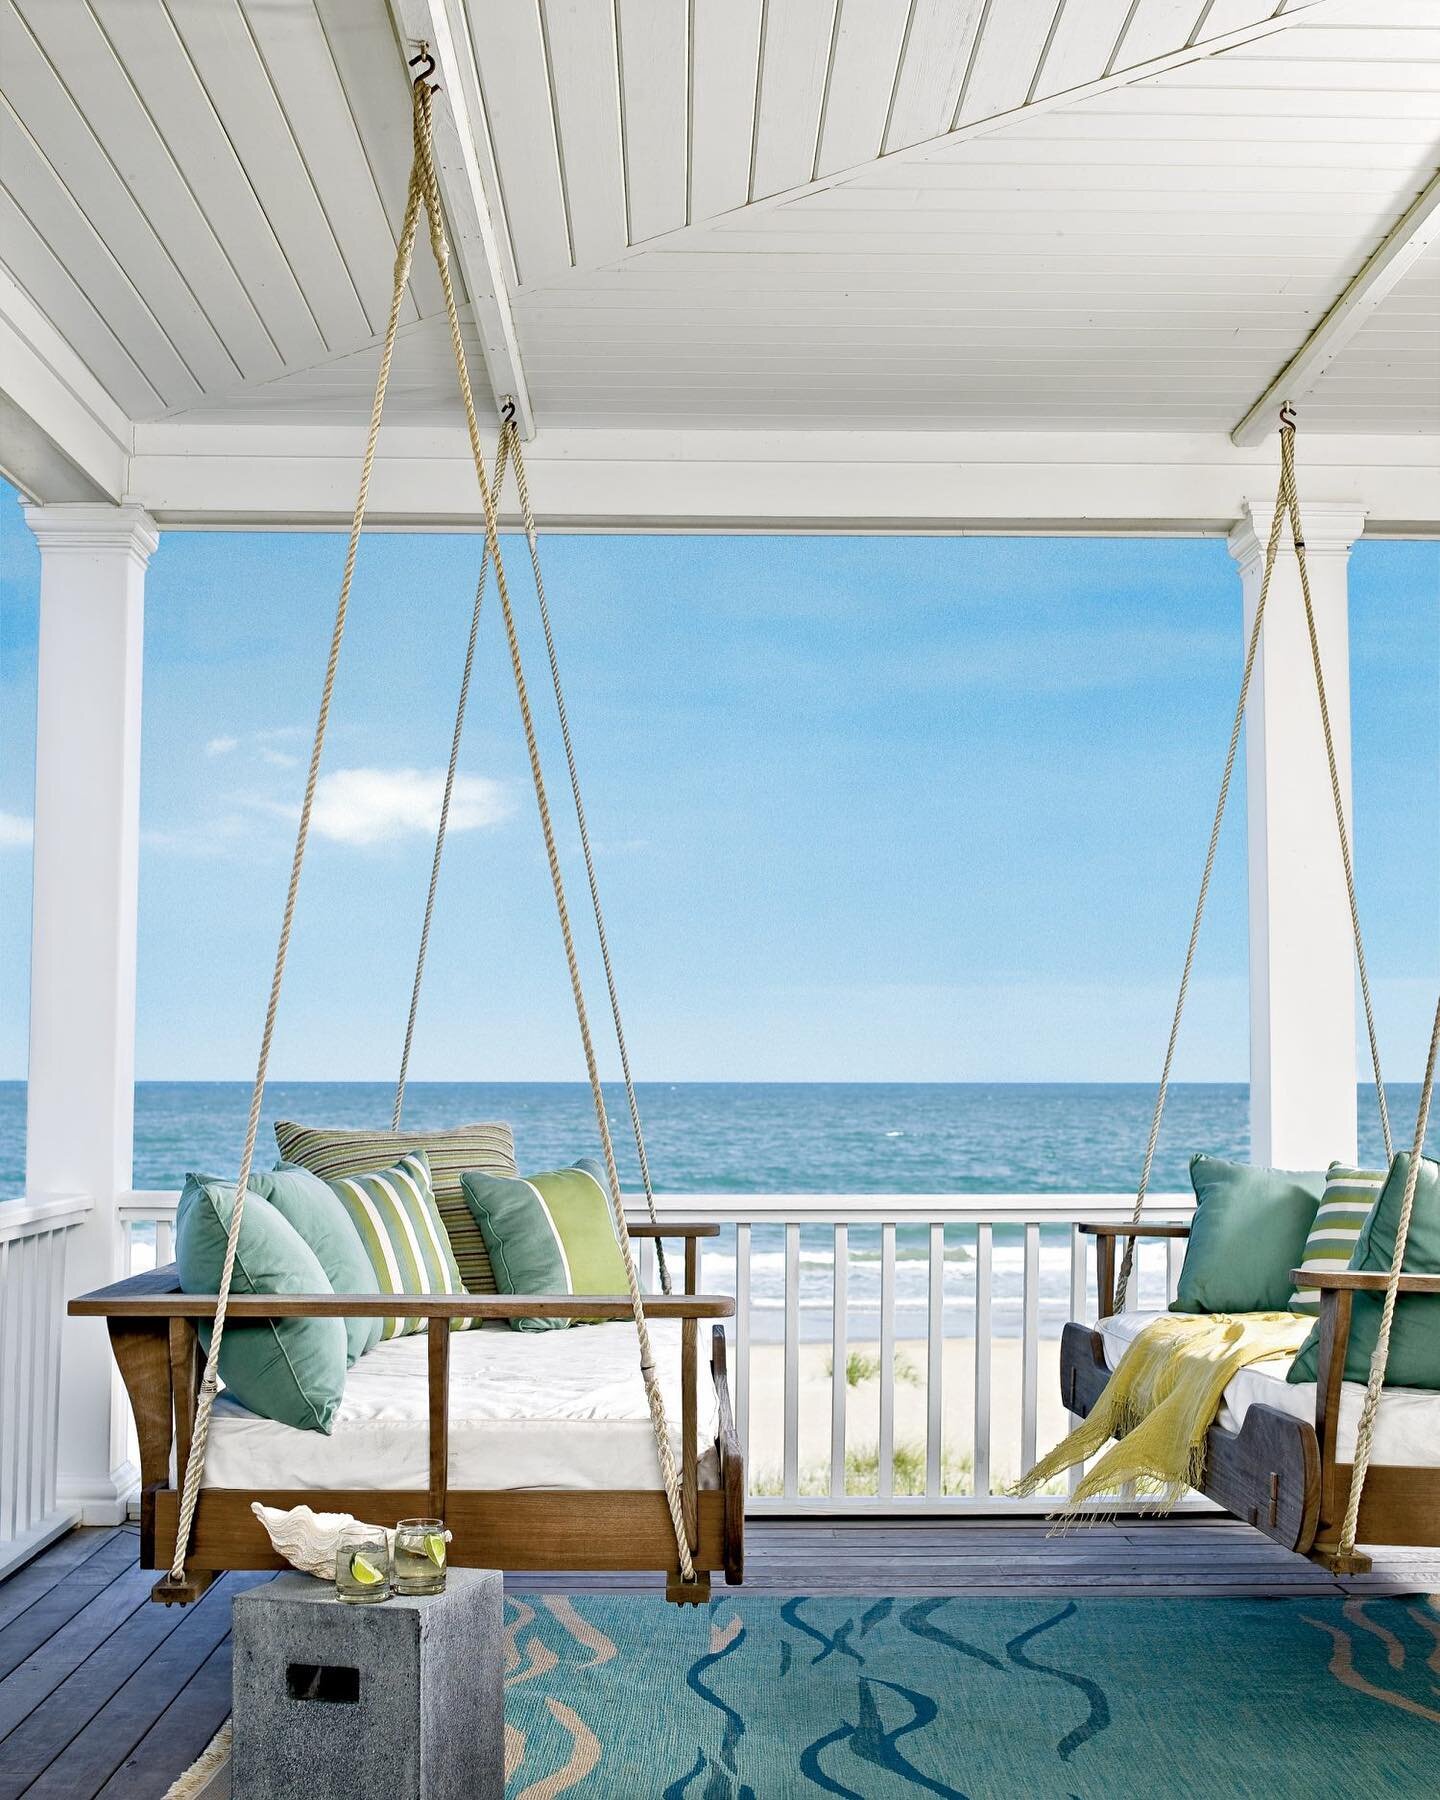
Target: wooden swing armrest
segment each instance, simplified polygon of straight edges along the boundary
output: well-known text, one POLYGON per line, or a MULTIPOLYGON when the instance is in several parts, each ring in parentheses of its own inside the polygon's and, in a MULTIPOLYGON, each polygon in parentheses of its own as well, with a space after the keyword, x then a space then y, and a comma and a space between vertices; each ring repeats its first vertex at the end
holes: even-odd
POLYGON ((1146 1238, 1179 1239, 1189 1238, 1191 1228, 1188 1223, 1173 1222, 1111 1223, 1087 1223, 1080 1224, 1080 1233, 1097 1238, 1097 1297, 1099 1317, 1107 1317, 1114 1313, 1116 1281, 1116 1248, 1118 1240, 1146 1238))
POLYGON ((627 1218, 626 1222, 628 1234, 633 1238, 667 1238, 688 1239, 711 1238, 719 1236, 721 1228, 717 1222, 690 1220, 663 1220, 653 1224, 646 1218, 627 1218))
MULTIPOLYGON (((1387 1272, 1379 1271, 1297 1269, 1291 1271, 1291 1280, 1298 1288, 1334 1291, 1384 1293, 1390 1278, 1387 1272)), ((1440 1274, 1401 1273, 1397 1290, 1402 1294, 1440 1294, 1440 1274)))
MULTIPOLYGON (((390 1317, 401 1311, 405 1317, 507 1319, 526 1316, 579 1318, 589 1320, 630 1318, 632 1309, 629 1295, 602 1296, 482 1294, 449 1295, 333 1294, 231 1294, 227 1315, 234 1319, 298 1317, 390 1317)), ((214 1294, 182 1293, 171 1264, 164 1268, 71 1299, 67 1309, 71 1316, 162 1320, 172 1318, 202 1320, 214 1317, 218 1299, 214 1294)), ((646 1315, 653 1319, 719 1319, 734 1316, 735 1300, 724 1295, 645 1295, 646 1315)))

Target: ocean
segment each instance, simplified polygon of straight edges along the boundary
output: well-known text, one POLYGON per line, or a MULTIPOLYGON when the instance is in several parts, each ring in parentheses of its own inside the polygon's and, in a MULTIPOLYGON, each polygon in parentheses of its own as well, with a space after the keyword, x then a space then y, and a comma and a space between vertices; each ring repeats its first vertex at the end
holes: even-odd
MULTIPOLYGON (((661 1192, 878 1193, 1127 1192, 1137 1180, 1155 1092, 1149 1084, 779 1084, 646 1082, 638 1090, 653 1178, 661 1192)), ((596 1130, 589 1090, 583 1083, 415 1083, 408 1088, 405 1124, 424 1129, 495 1117, 512 1123, 522 1170, 554 1167, 595 1152, 596 1130)), ((134 1186, 177 1190, 189 1171, 231 1174, 240 1159, 249 1083, 142 1082, 136 1086, 134 1186)), ((1172 1087, 1151 1186, 1159 1194, 1188 1188, 1187 1160, 1195 1149, 1240 1161, 1249 1154, 1248 1089, 1244 1084, 1182 1084, 1172 1087)), ((389 1124, 393 1089, 386 1083, 275 1083, 268 1087, 264 1117, 357 1127, 389 1124)), ((757 1227, 752 1239, 752 1295, 756 1337, 777 1337, 783 1325, 783 1237, 779 1227, 757 1227)), ((802 1233, 802 1336, 828 1337, 832 1239, 825 1228, 802 1233)), ((901 1337, 924 1332, 927 1238, 923 1228, 899 1233, 896 1330, 901 1337)), ((879 1286, 878 1229, 851 1232, 850 1308, 852 1341, 874 1330, 879 1286)), ((1019 1335, 1022 1287, 1020 1233, 1001 1228, 995 1233, 993 1325, 996 1336, 1019 1335)), ((1069 1311, 1069 1231, 1057 1227, 1041 1236, 1041 1330, 1055 1336, 1069 1311)), ((966 1233, 953 1227, 946 1241, 946 1335, 973 1331, 974 1284, 966 1233)), ((24 1083, 0 1083, 0 1195, 18 1195, 23 1185, 24 1083)), ((623 1087, 606 1090, 623 1184, 639 1186, 623 1087)), ((734 1283, 733 1239, 728 1232, 706 1256, 703 1285, 723 1291, 734 1283)), ((1393 1084, 1389 1091, 1397 1139, 1407 1141, 1419 1096, 1416 1084, 1393 1084)), ((1372 1088, 1360 1088, 1361 1161, 1382 1156, 1372 1088)), ((1142 1301, 1159 1301, 1162 1276, 1158 1256, 1146 1274, 1142 1301)), ((259 1148, 262 1158, 274 1151, 267 1125, 259 1148)))

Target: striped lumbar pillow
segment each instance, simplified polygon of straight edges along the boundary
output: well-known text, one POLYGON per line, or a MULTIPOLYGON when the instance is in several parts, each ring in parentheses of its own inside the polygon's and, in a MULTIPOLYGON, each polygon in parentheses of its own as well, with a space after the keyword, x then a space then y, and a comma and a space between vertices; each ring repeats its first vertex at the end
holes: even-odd
MULTIPOLYGON (((1348 1267, 1363 1227, 1385 1183, 1385 1172, 1359 1169, 1336 1162, 1329 1165, 1323 1197, 1306 1240, 1301 1265, 1302 1270, 1342 1270, 1348 1267)), ((1320 1310, 1320 1290, 1295 1288, 1290 1297, 1289 1311, 1317 1316, 1320 1310)))
MULTIPOLYGON (((485 1239, 500 1292, 529 1294, 626 1294, 626 1269, 615 1234, 608 1190, 599 1164, 585 1160, 565 1169, 514 1180, 467 1171, 461 1179, 466 1200, 485 1239)), ((516 1317, 509 1321, 514 1329, 536 1331, 567 1327, 570 1317, 516 1317)))
MULTIPOLYGON (((424 1151, 415 1151, 388 1168, 335 1178, 328 1184, 348 1211, 375 1272, 379 1291, 384 1294, 463 1294, 464 1287, 434 1200, 429 1165, 424 1151)), ((382 1325, 382 1340, 425 1330, 424 1317, 387 1317, 382 1325)), ((453 1320, 451 1329, 462 1329, 479 1321, 453 1320)))
POLYGON ((465 1202, 460 1183, 461 1172, 472 1169, 513 1178, 518 1173, 510 1127, 502 1123, 473 1123, 446 1131, 367 1131, 310 1127, 283 1120, 274 1126, 281 1158, 306 1168, 328 1182, 382 1168, 411 1152, 424 1151, 428 1159, 434 1197, 465 1289, 475 1293, 494 1293, 496 1286, 484 1240, 465 1202))

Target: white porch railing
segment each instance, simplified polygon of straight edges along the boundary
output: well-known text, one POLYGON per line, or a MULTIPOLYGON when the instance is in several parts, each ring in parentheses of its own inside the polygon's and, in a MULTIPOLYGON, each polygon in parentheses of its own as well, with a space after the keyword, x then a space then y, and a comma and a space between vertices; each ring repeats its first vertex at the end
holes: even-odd
MULTIPOLYGON (((701 1195, 661 1196, 661 1216, 714 1218, 727 1229, 702 1247, 700 1289, 734 1295, 738 1308, 730 1329, 735 1410, 756 1511, 863 1513, 1045 1512, 1054 1499, 1013 1500, 1003 1489, 1066 1427, 1058 1392, 1058 1341, 1063 1321, 1096 1316, 1094 1243, 1079 1226, 1128 1219, 1133 1200, 1126 1195, 701 1195)), ((131 1272, 169 1260, 176 1203, 170 1192, 125 1195, 119 1210, 131 1272)), ((1184 1245, 1174 1239, 1141 1247, 1141 1303, 1161 1308, 1173 1297, 1184 1245)), ((1153 1195, 1146 1211, 1156 1219, 1184 1219, 1194 1210, 1191 1195, 1153 1195)), ((653 1282, 652 1249, 645 1247, 646 1279, 653 1282)))
POLYGON ((64 1313, 66 1238, 91 1210, 88 1198, 66 1197, 36 1202, 8 1201, 0 1206, 0 1578, 65 1529, 77 1516, 57 1504, 61 1330, 64 1313))

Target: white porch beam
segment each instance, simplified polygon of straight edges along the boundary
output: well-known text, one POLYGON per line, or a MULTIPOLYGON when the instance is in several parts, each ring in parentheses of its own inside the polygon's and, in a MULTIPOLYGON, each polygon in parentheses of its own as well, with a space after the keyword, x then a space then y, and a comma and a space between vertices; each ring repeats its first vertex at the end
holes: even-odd
POLYGON ((36 306, 4 270, 0 268, 0 472, 32 500, 48 502, 118 501, 125 489, 132 425, 36 306))
MULTIPOLYGON (((70 1294, 114 1280, 119 1249, 118 1198, 132 1186, 133 1113, 143 601, 145 566, 159 539, 151 519, 136 507, 77 504, 26 508, 41 554, 26 1192, 34 1202, 60 1195, 89 1195, 93 1209, 69 1237, 65 1283, 70 1294)), ((59 1496, 89 1523, 119 1523, 134 1482, 105 1330, 99 1321, 66 1320, 61 1361, 59 1496)))
MULTIPOLYGON (((1251 1159, 1259 1165, 1312 1170, 1356 1156, 1356 1027, 1353 941, 1308 636, 1294 555, 1282 539, 1249 699, 1246 728, 1251 1037, 1251 1159)), ((1365 526, 1365 511, 1358 504, 1309 501, 1303 509, 1307 557, 1340 780, 1348 817, 1351 767, 1347 571, 1350 548, 1365 526)), ((1242 578, 1247 639, 1253 621, 1273 500, 1250 500, 1228 541, 1242 578)))
POLYGON ((1232 442, 1240 448, 1257 444, 1275 430, 1280 406, 1301 401, 1338 355, 1368 321, 1395 286, 1433 242, 1440 241, 1440 175, 1438 171, 1313 330, 1307 340, 1232 431, 1232 442))
MULTIPOLYGON (((1274 446, 1238 452, 1222 434, 1096 432, 782 431, 546 428, 525 459, 538 518, 544 530, 907 532, 997 531, 1227 533, 1247 495, 1274 485, 1274 446)), ((337 528, 350 518, 364 427, 207 423, 197 419, 137 424, 130 493, 165 526, 337 528)), ((1306 490, 1318 499, 1360 497, 1376 531, 1440 535, 1440 440, 1416 434, 1403 437, 1305 436, 1306 490)), ((379 529, 478 529, 479 503, 464 428, 393 425, 383 434, 367 520, 379 529)))
MULTIPOLYGON (((448 0, 390 0, 391 10, 407 57, 420 42, 428 45, 436 61, 440 91, 433 115, 435 159, 454 247, 460 261, 489 378, 498 406, 508 397, 515 403, 517 429, 527 442, 534 434, 534 417, 512 311, 506 258, 482 177, 480 157, 489 140, 475 69, 462 19, 453 21, 448 0)), ((429 255, 422 245, 416 254, 429 255)))

